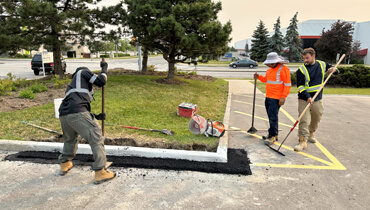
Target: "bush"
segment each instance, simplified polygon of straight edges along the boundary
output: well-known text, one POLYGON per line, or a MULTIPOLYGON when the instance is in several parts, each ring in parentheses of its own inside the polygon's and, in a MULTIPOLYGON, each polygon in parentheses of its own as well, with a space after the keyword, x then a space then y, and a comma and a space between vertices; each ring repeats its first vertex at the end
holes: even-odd
POLYGON ((100 58, 109 58, 109 55, 105 54, 106 55, 100 55, 100 58))
POLYGON ((118 57, 121 57, 130 56, 130 54, 124 53, 118 53, 118 57))
POLYGON ((20 93, 19 97, 22 98, 27 98, 34 99, 35 97, 35 95, 31 89, 25 89, 20 93))
POLYGON ((147 71, 149 72, 153 72, 158 68, 154 66, 156 65, 150 65, 148 66, 147 67, 147 71))
POLYGON ((360 88, 369 88, 370 86, 370 68, 363 65, 357 64, 358 65, 354 65, 351 67, 338 67, 339 73, 338 75, 332 75, 332 76, 327 83, 327 84, 340 86, 344 86, 360 88))
POLYGON ((44 85, 40 83, 37 83, 32 85, 28 88, 34 93, 44 92, 48 90, 48 88, 44 85))
POLYGON ((59 75, 54 75, 54 78, 51 78, 52 83, 53 82, 56 89, 61 88, 63 88, 71 82, 71 78, 70 80, 67 76, 64 76, 61 80, 59 75))
POLYGON ((354 60, 353 61, 352 59, 351 64, 364 64, 364 60, 358 59, 354 60))

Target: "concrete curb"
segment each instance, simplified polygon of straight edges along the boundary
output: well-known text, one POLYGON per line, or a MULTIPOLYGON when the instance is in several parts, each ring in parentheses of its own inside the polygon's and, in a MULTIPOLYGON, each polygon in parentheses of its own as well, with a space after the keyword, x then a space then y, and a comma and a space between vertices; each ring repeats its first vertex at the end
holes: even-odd
MULTIPOLYGON (((141 147, 119 146, 105 145, 106 155, 122 156, 130 156, 152 158, 164 158, 186 160, 204 162, 218 162, 225 163, 227 162, 228 136, 228 132, 225 132, 224 136, 219 139, 219 144, 216 152, 196 151, 165 149, 149 148, 141 147)), ((63 143, 49 142, 24 141, 10 140, 0 140, 0 149, 6 151, 38 151, 53 152, 57 151, 61 152, 63 148, 63 143)), ((223 121, 226 127, 228 127, 230 116, 231 94, 229 93, 226 107, 225 114, 223 121)), ((79 144, 78 147, 77 154, 92 154, 90 146, 87 144, 79 144)))

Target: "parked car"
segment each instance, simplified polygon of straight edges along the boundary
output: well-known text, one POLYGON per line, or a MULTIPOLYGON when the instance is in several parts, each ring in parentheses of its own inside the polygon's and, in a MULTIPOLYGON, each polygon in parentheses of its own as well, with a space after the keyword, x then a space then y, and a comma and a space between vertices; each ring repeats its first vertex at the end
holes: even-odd
MULTIPOLYGON (((42 61, 41 54, 37 54, 35 55, 34 55, 31 61, 31 68, 34 72, 35 75, 39 75, 40 71, 43 71, 42 61)), ((45 71, 46 72, 53 72, 54 69, 53 62, 49 62, 51 63, 44 63, 45 71)), ((64 72, 66 72, 66 63, 64 59, 61 60, 62 64, 62 67, 64 72)))
POLYGON ((256 61, 248 59, 242 59, 244 60, 240 60, 229 64, 229 66, 234 68, 241 67, 246 67, 253 68, 258 66, 258 63, 256 61))

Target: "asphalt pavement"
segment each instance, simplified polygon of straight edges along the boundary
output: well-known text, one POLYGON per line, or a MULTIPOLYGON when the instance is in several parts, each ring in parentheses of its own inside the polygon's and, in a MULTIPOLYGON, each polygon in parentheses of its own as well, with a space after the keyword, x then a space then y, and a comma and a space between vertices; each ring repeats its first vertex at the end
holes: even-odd
MULTIPOLYGON (((58 175, 59 166, 15 161, 4 161, 5 156, 16 152, 0 151, 0 197, 1 209, 154 209, 296 209, 300 208, 311 209, 368 209, 370 205, 370 193, 369 164, 370 154, 368 150, 370 144, 367 138, 370 134, 370 115, 369 111, 370 97, 366 96, 332 95, 324 95, 324 114, 315 137, 320 141, 315 144, 309 144, 307 149, 299 154, 291 150, 297 142, 297 131, 295 130, 290 134, 281 150, 287 156, 282 156, 264 145, 261 136, 265 134, 268 127, 267 117, 264 107, 264 95, 257 91, 254 127, 259 131, 252 135, 244 131, 232 131, 225 133, 229 138, 229 148, 245 149, 252 163, 251 167, 253 176, 217 174, 189 171, 110 167, 119 174, 115 180, 99 185, 93 185, 94 174, 88 166, 76 166, 64 177, 58 175)), ((230 105, 229 110, 230 120, 226 123, 228 127, 248 130, 251 126, 252 116, 253 84, 245 80, 229 80, 230 105)), ((290 94, 279 115, 280 126, 279 143, 286 136, 298 116, 296 95, 290 94)))

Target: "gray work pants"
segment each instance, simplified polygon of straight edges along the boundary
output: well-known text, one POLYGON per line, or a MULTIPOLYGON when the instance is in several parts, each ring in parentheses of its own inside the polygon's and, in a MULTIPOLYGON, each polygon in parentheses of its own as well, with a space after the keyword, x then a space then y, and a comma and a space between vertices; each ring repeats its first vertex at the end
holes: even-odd
POLYGON ((106 163, 106 154, 104 146, 104 141, 101 135, 101 129, 97 121, 94 117, 90 112, 83 112, 79 113, 76 113, 63 116, 60 116, 61 128, 62 126, 64 140, 64 144, 62 153, 59 157, 59 162, 63 163, 69 160, 71 160, 75 157, 78 145, 77 138, 78 134, 83 138, 87 140, 91 148, 93 155, 94 161, 95 161, 92 165, 92 169, 96 171, 100 170, 105 167, 106 163))
MULTIPOLYGON (((324 101, 320 100, 319 101, 315 101, 306 112, 299 122, 298 136, 302 136, 307 137, 309 136, 309 132, 314 132, 317 130, 318 126, 319 123, 323 114, 324 109, 323 106, 323 102, 324 101)), ((298 106, 298 111, 300 116, 302 112, 303 112, 307 105, 307 102, 303 100, 299 99, 298 106)))

